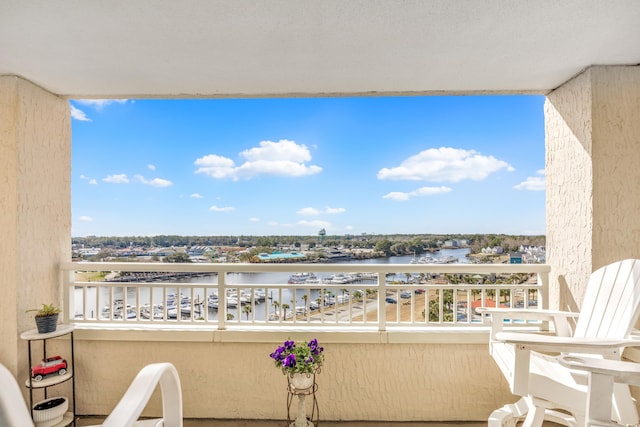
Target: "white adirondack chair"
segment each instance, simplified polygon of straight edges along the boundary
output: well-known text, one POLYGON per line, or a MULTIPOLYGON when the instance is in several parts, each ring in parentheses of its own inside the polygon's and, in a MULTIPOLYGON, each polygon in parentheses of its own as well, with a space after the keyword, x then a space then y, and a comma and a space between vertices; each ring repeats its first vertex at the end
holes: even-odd
MULTIPOLYGON (((174 366, 169 363, 156 363, 145 366, 137 375, 115 408, 100 426, 105 427, 183 427, 181 386, 178 374, 174 366), (163 418, 137 421, 158 384, 161 386, 163 411, 163 418)), ((18 385, 14 377, 6 367, 0 363, 0 426, 33 427, 29 410, 23 399, 18 385)))
POLYGON ((640 386, 640 364, 631 362, 567 355, 560 357, 560 364, 570 369, 583 370, 589 373, 587 406, 586 407, 586 427, 620 427, 620 424, 611 422, 613 385, 617 383, 622 383, 640 386))
MULTIPOLYGON (((491 314, 491 324, 490 353, 508 382, 512 393, 522 397, 519 401, 496 410, 490 416, 488 425, 492 427, 513 426, 524 417, 523 427, 540 427, 545 419, 565 425, 580 427, 584 425, 588 389, 586 372, 569 369, 559 363, 559 354, 587 354, 606 359, 619 359, 625 346, 640 345, 629 337, 640 312, 640 260, 629 259, 613 263, 599 269, 591 274, 580 313, 573 313, 546 310, 502 309, 486 308, 477 310, 484 315, 491 314), (528 320, 535 319, 554 323, 556 336, 503 331, 504 320, 528 320), (578 317, 572 335, 569 321, 570 317, 578 317)), ((616 384, 614 387, 611 418, 623 424, 638 424, 638 414, 626 384, 616 384)))

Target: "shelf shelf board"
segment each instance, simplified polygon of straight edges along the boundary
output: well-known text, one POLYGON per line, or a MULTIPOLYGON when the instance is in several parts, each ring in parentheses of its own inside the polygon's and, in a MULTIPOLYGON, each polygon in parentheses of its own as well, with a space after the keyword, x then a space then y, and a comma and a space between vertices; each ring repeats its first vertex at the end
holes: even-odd
POLYGON ((64 324, 58 324, 56 331, 49 333, 43 334, 39 333, 36 329, 29 330, 21 333, 20 338, 23 340, 44 340, 54 338, 71 333, 74 329, 74 325, 64 324))
POLYGON ((47 387, 62 383, 72 378, 74 374, 70 371, 66 371, 68 372, 63 375, 51 375, 42 379, 41 381, 32 381, 30 385, 30 379, 25 380, 25 385, 28 389, 31 385, 31 388, 36 389, 47 387))

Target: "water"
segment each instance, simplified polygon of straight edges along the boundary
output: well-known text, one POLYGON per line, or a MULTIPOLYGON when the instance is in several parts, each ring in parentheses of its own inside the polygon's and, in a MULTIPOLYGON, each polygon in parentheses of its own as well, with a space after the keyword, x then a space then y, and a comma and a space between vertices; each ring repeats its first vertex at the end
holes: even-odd
MULTIPOLYGON (((217 320, 217 309, 207 308, 207 297, 215 291, 213 287, 217 285, 217 275, 210 275, 187 278, 171 282, 184 287, 181 291, 177 286, 164 289, 157 287, 158 283, 147 283, 128 286, 124 283, 115 287, 99 287, 99 296, 96 302, 96 288, 87 288, 83 310, 82 288, 76 288, 75 306, 77 315, 84 311, 88 317, 94 318, 109 307, 110 295, 112 300, 122 300, 125 287, 126 289, 126 304, 133 306, 140 306, 163 303, 166 294, 183 295, 196 302, 204 302, 204 304, 195 306, 201 310, 193 315, 205 317, 209 320, 217 320)), ((333 298, 341 302, 340 298, 344 298, 344 293, 333 291, 334 295, 328 297, 321 294, 319 289, 296 289, 294 284, 282 289, 268 289, 268 285, 285 285, 292 274, 287 272, 275 273, 259 273, 244 272, 227 274, 227 286, 240 285, 255 285, 251 288, 259 289, 258 285, 266 285, 262 288, 266 293, 264 302, 254 304, 255 312, 250 315, 257 320, 265 320, 278 304, 288 304, 291 310, 307 306, 303 296, 307 294, 307 300, 311 303, 323 298, 333 298)), ((414 255, 352 261, 348 264, 410 264, 414 259, 414 255)), ((466 257, 470 249, 444 249, 429 255, 436 259, 452 256, 458 258, 458 263, 470 263, 466 257)), ((247 313, 242 312, 240 302, 237 307, 226 310, 237 320, 239 315, 245 320, 247 313)), ((363 288, 368 284, 377 284, 376 279, 361 281, 363 288)), ((329 277, 330 273, 316 274, 320 281, 329 277)), ((252 292, 249 288, 235 288, 239 295, 243 289, 252 292)), ((130 313, 134 319, 135 310, 131 308, 130 313)), ((109 314, 103 314, 107 319, 109 314)))

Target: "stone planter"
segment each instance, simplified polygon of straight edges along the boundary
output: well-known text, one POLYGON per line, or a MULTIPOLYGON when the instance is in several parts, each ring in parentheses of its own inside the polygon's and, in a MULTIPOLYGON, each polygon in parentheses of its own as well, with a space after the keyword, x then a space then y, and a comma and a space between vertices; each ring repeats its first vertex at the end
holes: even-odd
POLYGON ((41 333, 50 333, 56 331, 59 314, 56 314, 48 316, 35 316, 35 320, 38 332, 41 333))
POLYGON ((291 385, 295 390, 300 391, 309 389, 314 386, 315 378, 315 374, 299 373, 295 373, 289 376, 289 381, 291 385))
POLYGON ((69 406, 67 397, 52 397, 36 403, 33 408, 33 419, 36 427, 51 427, 61 422, 65 413, 67 412, 69 406))

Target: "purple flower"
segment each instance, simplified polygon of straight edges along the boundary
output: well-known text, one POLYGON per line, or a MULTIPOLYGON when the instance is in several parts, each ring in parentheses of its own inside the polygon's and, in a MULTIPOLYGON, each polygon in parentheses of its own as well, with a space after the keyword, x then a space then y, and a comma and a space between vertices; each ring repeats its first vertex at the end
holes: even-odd
POLYGON ((289 351, 293 349, 295 344, 294 341, 290 340, 288 340, 284 342, 284 349, 289 351))
POLYGON ((311 339, 313 340, 309 341, 308 346, 313 354, 316 355, 320 354, 323 350, 323 348, 318 345, 317 339, 311 339))
POLYGON ((288 354, 284 360, 283 365, 283 366, 292 368, 296 366, 296 358, 295 354, 289 354, 289 356, 288 354))
POLYGON ((283 357, 284 359, 284 354, 285 348, 281 346, 280 346, 272 353, 271 353, 270 357, 277 361, 282 361, 283 357))

